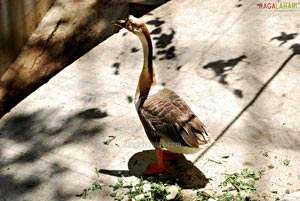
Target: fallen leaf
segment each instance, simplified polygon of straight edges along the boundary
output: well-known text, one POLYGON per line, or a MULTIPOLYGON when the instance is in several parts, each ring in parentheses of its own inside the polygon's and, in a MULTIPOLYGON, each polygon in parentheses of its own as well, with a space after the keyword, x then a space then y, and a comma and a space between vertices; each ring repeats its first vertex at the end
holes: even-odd
POLYGON ((105 145, 109 145, 116 137, 117 136, 110 136, 108 137, 112 139, 109 139, 103 142, 105 145))
POLYGON ((290 160, 289 159, 285 159, 283 162, 284 165, 288 166, 290 164, 290 160))

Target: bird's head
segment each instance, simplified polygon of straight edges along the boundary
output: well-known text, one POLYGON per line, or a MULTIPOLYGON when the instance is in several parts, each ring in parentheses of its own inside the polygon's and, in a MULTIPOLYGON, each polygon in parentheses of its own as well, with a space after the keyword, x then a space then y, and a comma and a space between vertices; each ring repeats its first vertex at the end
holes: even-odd
POLYGON ((137 35, 138 35, 143 32, 145 28, 145 24, 140 20, 131 15, 129 15, 128 18, 124 19, 118 20, 113 21, 113 24, 121 28, 124 28, 133 33, 137 35))

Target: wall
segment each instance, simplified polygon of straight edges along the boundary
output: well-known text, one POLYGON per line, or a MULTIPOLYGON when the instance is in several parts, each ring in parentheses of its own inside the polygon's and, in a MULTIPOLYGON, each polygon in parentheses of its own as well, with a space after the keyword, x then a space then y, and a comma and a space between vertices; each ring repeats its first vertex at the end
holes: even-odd
POLYGON ((32 32, 37 26, 41 19, 47 11, 52 4, 54 0, 0 0, 0 78, 2 76, 12 62, 17 56, 26 42, 32 32))

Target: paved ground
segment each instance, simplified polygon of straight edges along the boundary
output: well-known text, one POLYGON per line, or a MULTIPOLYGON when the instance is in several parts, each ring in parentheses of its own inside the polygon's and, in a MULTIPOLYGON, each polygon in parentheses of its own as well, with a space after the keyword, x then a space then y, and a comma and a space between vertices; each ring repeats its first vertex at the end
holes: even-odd
MULTIPOLYGON (((216 140, 216 144, 203 153, 186 156, 210 180, 204 191, 214 194, 226 173, 240 172, 244 168, 254 171, 264 170, 264 175, 257 182, 257 195, 261 201, 264 194, 267 200, 286 197, 286 190, 293 192, 300 190, 300 142, 299 138, 300 130, 299 78, 300 48, 299 24, 300 11, 280 11, 260 10, 257 5, 258 1, 220 1, 174 0, 158 8, 142 18, 147 22, 151 31, 155 50, 155 63, 159 82, 174 90, 183 97, 206 125, 209 133, 216 140), (287 159, 291 161, 288 166, 282 162, 287 159)), ((0 187, 0 199, 5 200, 79 200, 75 195, 79 194, 95 180, 108 184, 114 184, 118 174, 132 175, 128 161, 138 155, 147 156, 141 151, 152 149, 147 140, 134 108, 132 101, 142 62, 142 53, 140 44, 135 36, 122 30, 86 54, 61 72, 19 104, 0 121, 0 187), (104 170, 97 177, 95 168, 104 170), (107 145, 103 143, 113 137, 117 137, 107 145)), ((91 193, 91 200, 113 200, 106 189, 91 193)))

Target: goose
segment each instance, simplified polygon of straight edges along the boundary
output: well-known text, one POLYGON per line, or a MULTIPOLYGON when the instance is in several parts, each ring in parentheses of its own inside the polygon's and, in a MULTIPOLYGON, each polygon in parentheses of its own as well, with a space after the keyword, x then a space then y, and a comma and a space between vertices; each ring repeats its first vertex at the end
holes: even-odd
POLYGON ((192 154, 197 152, 208 144, 210 140, 204 125, 192 111, 185 101, 175 92, 167 88, 158 85, 155 75, 153 63, 153 49, 150 34, 145 23, 131 15, 126 19, 115 20, 113 23, 120 28, 124 28, 136 35, 139 39, 142 45, 144 61, 140 75, 134 99, 134 103, 140 120, 143 126, 148 138, 156 150, 157 156, 157 164, 150 164, 144 174, 149 175, 157 174, 166 172, 167 170, 166 166, 163 161, 179 154, 192 154))

